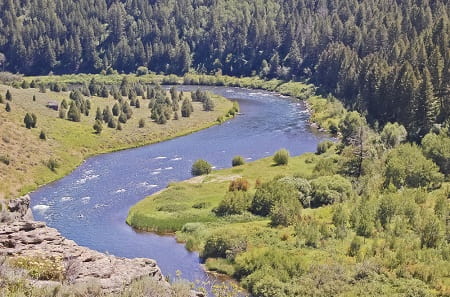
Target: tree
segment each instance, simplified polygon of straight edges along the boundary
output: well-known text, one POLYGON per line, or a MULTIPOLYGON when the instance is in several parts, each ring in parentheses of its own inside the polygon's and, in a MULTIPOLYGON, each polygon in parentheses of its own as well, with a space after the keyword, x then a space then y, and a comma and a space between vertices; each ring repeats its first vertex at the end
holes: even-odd
POLYGON ((145 119, 141 118, 139 121, 139 128, 144 128, 145 126, 145 119))
POLYGON ((193 112, 193 108, 192 104, 188 98, 185 98, 183 101, 182 105, 181 110, 182 117, 190 117, 191 113, 193 112))
POLYGON ((97 120, 96 120, 93 126, 93 130, 94 129, 96 134, 101 134, 101 133, 103 129, 103 127, 101 121, 97 120))
POLYGON ((431 160, 426 159, 419 147, 414 144, 402 144, 389 152, 387 156, 385 168, 385 187, 392 183, 396 188, 407 187, 411 187, 415 188, 422 187, 432 187, 437 184, 439 184, 442 179, 442 175, 438 171, 438 167, 431 160))
POLYGON ((11 90, 7 90, 5 97, 7 101, 12 101, 12 95, 10 91, 11 90))
POLYGON ((196 161, 195 161, 191 169, 191 173, 193 176, 197 176, 211 173, 212 169, 212 167, 207 161, 200 159, 196 161))
MULTIPOLYGON (((297 195, 297 191, 293 185, 283 183, 276 180, 270 182, 264 183, 257 189, 253 198, 250 210, 254 214, 262 216, 266 216, 270 215, 272 209, 276 203, 278 201, 292 202, 292 198, 296 199, 297 195)), ((280 206, 280 212, 285 206, 284 202, 280 206)), ((295 207, 298 207, 298 204, 294 204, 295 207)))
POLYGON ((218 216, 226 216, 238 214, 241 214, 248 210, 250 206, 252 198, 250 194, 242 191, 232 191, 227 193, 224 198, 219 204, 218 208, 213 209, 213 212, 218 216))
POLYGON ((383 142, 387 148, 393 148, 397 146, 405 141, 407 136, 407 132, 405 128, 401 125, 397 123, 392 123, 388 122, 384 127, 380 135, 383 142))
POLYGON ((35 128, 37 123, 37 118, 35 114, 26 113, 25 117, 24 118, 24 123, 27 129, 35 128))
POLYGON ((106 106, 103 111, 102 114, 102 120, 106 123, 108 123, 113 117, 113 115, 109 107, 110 106, 106 106))
POLYGON ((333 204, 339 202, 343 202, 349 199, 352 194, 352 186, 350 182, 345 178, 339 175, 335 175, 331 176, 322 176, 312 180, 310 183, 311 185, 311 196, 312 200, 311 203, 313 207, 318 207, 324 205, 333 204))
POLYGON ((420 139, 429 132, 432 126, 435 122, 438 115, 439 109, 439 104, 436 97, 434 93, 433 84, 431 80, 431 75, 427 68, 425 68, 421 85, 420 84, 418 99, 418 104, 416 117, 418 130, 419 128, 418 136, 420 139))
POLYGON ((355 111, 352 111, 347 113, 344 119, 339 126, 339 128, 342 134, 342 142, 346 145, 350 145, 352 140, 353 136, 357 135, 360 128, 365 125, 365 120, 361 117, 359 113, 355 111))
POLYGON ((11 107, 8 101, 6 104, 5 110, 7 111, 5 112, 11 112, 11 107))
POLYGON ((290 155, 288 151, 285 149, 281 149, 274 154, 273 159, 276 165, 287 165, 289 160, 290 155))
POLYGON ((120 108, 118 104, 116 103, 115 103, 112 109, 112 113, 114 116, 118 116, 120 113, 120 108))
POLYGON ((101 110, 100 107, 97 107, 95 119, 96 120, 102 121, 103 119, 103 115, 101 110))
POLYGON ((422 227, 420 231, 421 246, 428 248, 436 248, 441 243, 444 238, 443 229, 440 221, 435 215, 431 214, 425 214, 424 221, 422 227))
POLYGON ((438 134, 432 132, 426 135, 422 140, 422 147, 425 157, 429 158, 435 162, 439 166, 440 172, 448 176, 450 173, 450 137, 447 136, 444 129, 441 129, 438 134))
POLYGON ((206 111, 213 111, 214 109, 214 103, 212 99, 211 99, 209 95, 203 102, 203 109, 206 111))
POLYGON ((47 138, 46 134, 44 130, 41 130, 39 137, 41 140, 47 140, 47 138))
POLYGON ((81 120, 81 115, 80 111, 78 107, 75 103, 76 102, 72 101, 69 108, 67 115, 67 119, 74 122, 80 122, 81 120))

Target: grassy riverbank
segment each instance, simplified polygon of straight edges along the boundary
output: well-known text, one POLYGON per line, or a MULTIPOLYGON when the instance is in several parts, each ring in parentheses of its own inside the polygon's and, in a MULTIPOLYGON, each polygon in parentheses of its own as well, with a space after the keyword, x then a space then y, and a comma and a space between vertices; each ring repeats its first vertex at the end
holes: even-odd
POLYGON ((150 120, 150 112, 147 106, 149 101, 138 97, 142 104, 140 108, 132 107, 133 115, 126 124, 122 124, 122 130, 108 128, 104 122, 102 134, 95 134, 93 128, 95 113, 98 107, 102 110, 108 105, 111 109, 116 101, 113 97, 106 98, 94 97, 90 98, 91 106, 89 117, 82 115, 80 123, 59 118, 59 113, 45 106, 50 101, 54 101, 59 105, 64 99, 70 103, 69 92, 52 92, 40 93, 38 89, 22 89, 4 85, 0 85, 0 93, 4 97, 8 89, 12 95, 12 101, 6 101, 0 105, 0 157, 2 161, 0 165, 0 198, 12 197, 32 191, 39 186, 60 178, 68 174, 86 158, 93 155, 144 145, 191 133, 218 123, 216 119, 225 115, 232 107, 232 103, 224 98, 216 95, 211 96, 216 106, 214 111, 205 112, 200 102, 193 102, 194 111, 189 118, 180 117, 179 120, 169 120, 165 125, 160 125, 150 120), (34 113, 37 117, 37 128, 26 129, 23 121, 26 113, 34 113), (40 140, 41 130, 45 133, 47 140, 40 140), (5 110, 6 102, 12 107, 10 113, 5 110), (143 118, 145 123, 144 127, 139 127, 139 122, 143 118), (57 166, 50 169, 52 163, 57 166))
POLYGON ((242 78, 223 75, 215 75, 187 74, 183 76, 149 74, 140 76, 133 74, 114 74, 110 75, 92 74, 79 74, 75 75, 49 76, 28 77, 24 79, 30 82, 33 80, 46 84, 58 82, 64 85, 77 84, 77 85, 88 84, 93 79, 100 84, 118 85, 126 75, 130 82, 139 82, 145 84, 183 85, 198 85, 219 86, 238 87, 254 89, 259 89, 276 92, 283 95, 295 97, 308 103, 312 112, 311 121, 317 124, 319 128, 322 128, 331 133, 336 133, 339 122, 345 117, 346 112, 341 102, 332 97, 327 98, 317 95, 314 85, 301 82, 285 81, 275 79, 269 80, 265 80, 258 77, 246 77, 242 78))
POLYGON ((325 153, 320 155, 310 153, 291 158, 287 166, 276 166, 270 157, 240 166, 216 171, 206 176, 195 177, 189 180, 170 184, 166 190, 146 198, 131 208, 127 221, 131 225, 140 229, 161 232, 175 232, 178 240, 185 243, 187 249, 199 251, 205 262, 207 269, 223 273, 235 278, 255 296, 409 296, 413 292, 420 292, 421 296, 443 296, 449 292, 450 278, 448 267, 448 249, 445 244, 434 249, 420 247, 420 231, 411 231, 407 225, 401 225, 399 216, 389 224, 374 221, 370 233, 360 237, 362 225, 358 225, 356 217, 360 214, 367 219, 373 215, 382 217, 382 210, 388 196, 413 214, 433 212, 440 198, 445 197, 449 190, 446 185, 428 193, 421 190, 405 190, 397 193, 393 191, 364 199, 353 189, 344 202, 312 208, 296 209, 302 218, 295 224, 287 226, 274 226, 270 217, 257 216, 245 211, 241 214, 218 216, 215 211, 229 190, 230 181, 242 178, 249 182, 248 196, 254 196, 261 184, 285 177, 307 179, 312 185, 325 177, 336 180, 329 162, 339 163, 341 158, 337 153, 337 148, 333 147, 325 153), (339 225, 341 219, 344 223, 339 225))

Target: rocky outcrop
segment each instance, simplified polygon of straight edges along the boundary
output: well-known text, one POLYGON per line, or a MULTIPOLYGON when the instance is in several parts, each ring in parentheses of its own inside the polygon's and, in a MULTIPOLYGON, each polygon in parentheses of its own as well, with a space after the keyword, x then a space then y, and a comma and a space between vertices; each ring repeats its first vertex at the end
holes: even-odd
POLYGON ((30 195, 26 195, 19 198, 11 200, 0 200, 0 223, 5 223, 12 222, 20 220, 33 220, 33 216, 30 207, 30 195))
POLYGON ((56 229, 48 227, 45 223, 33 221, 29 207, 30 201, 29 195, 14 200, 2 202, 2 215, 4 222, 0 224, 0 256, 18 257, 17 256, 61 259, 61 263, 66 280, 74 284, 78 283, 97 282, 104 290, 112 292, 120 290, 135 280, 148 276, 160 282, 162 286, 170 286, 164 278, 159 268, 154 260, 143 258, 128 259, 105 254, 79 246, 74 241, 64 238, 56 229))

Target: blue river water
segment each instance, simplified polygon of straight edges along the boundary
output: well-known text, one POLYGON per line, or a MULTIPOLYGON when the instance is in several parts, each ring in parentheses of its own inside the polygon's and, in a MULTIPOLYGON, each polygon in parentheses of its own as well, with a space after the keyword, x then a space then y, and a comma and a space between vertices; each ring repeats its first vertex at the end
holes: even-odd
MULTIPOLYGON (((57 229, 66 237, 81 245, 96 250, 127 258, 144 257, 155 259, 164 274, 171 277, 175 276, 177 270, 182 271, 182 277, 191 281, 198 280, 207 281, 209 276, 203 270, 197 253, 188 251, 171 236, 162 236, 151 233, 137 232, 127 225, 125 221, 129 208, 143 198, 166 187, 171 182, 190 178, 190 169, 194 161, 201 158, 206 160, 218 169, 231 166, 231 158, 236 155, 241 155, 249 161, 269 156, 281 148, 287 148, 293 156, 316 150, 317 144, 328 136, 318 133, 309 127, 308 116, 303 102, 269 92, 227 87, 201 87, 215 93, 239 102, 242 112, 234 119, 223 124, 182 137, 147 146, 96 156, 88 159, 70 174, 62 179, 42 187, 31 194, 33 211, 36 220, 45 221, 48 225, 57 229)), ((198 87, 178 86, 179 90, 193 90, 198 87)))

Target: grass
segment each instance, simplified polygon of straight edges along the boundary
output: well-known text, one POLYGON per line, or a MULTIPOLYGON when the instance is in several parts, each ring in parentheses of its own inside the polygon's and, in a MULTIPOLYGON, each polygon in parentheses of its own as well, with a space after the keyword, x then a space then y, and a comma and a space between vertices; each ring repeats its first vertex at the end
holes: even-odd
POLYGON ((147 107, 148 101, 141 99, 141 109, 133 108, 133 116, 126 124, 122 125, 123 131, 108 128, 103 123, 103 132, 99 135, 95 134, 93 128, 96 109, 114 105, 115 100, 111 97, 107 98, 91 97, 92 106, 89 117, 82 116, 81 122, 72 122, 58 118, 58 112, 46 107, 48 101, 55 101, 60 102, 64 99, 70 102, 68 92, 53 92, 41 93, 36 89, 17 89, 4 85, 0 85, 0 94, 4 95, 8 89, 12 92, 11 112, 5 112, 5 104, 0 104, 0 181, 0 199, 8 198, 27 193, 42 185, 67 175, 86 158, 93 155, 144 145, 191 133, 218 123, 215 119, 226 114, 232 106, 232 102, 214 94, 213 98, 216 108, 211 112, 204 112, 200 102, 194 102, 194 112, 190 118, 181 118, 177 120, 171 120, 163 126, 152 122, 150 118, 150 112, 147 107), (23 120, 27 111, 37 114, 37 129, 26 129, 23 120), (49 160, 56 160, 59 165, 55 170, 50 170, 46 165, 49 160), (40 130, 45 130, 47 141, 39 139, 40 130), (139 129, 139 122, 141 118, 145 118, 145 127, 139 129), (34 94, 37 101, 32 100, 34 94))
POLYGON ((219 75, 185 74, 183 77, 174 75, 159 75, 151 73, 146 75, 140 76, 133 74, 116 74, 112 75, 90 74, 85 74, 54 76, 43 76, 29 77, 25 78, 29 83, 33 80, 40 81, 44 83, 59 82, 63 84, 88 84, 94 78, 97 82, 107 84, 120 84, 124 76, 127 76, 130 82, 169 84, 204 85, 208 85, 238 87, 256 89, 260 89, 277 92, 281 94, 294 97, 307 102, 311 109, 312 113, 311 121, 328 131, 336 134, 335 128, 345 116, 346 111, 342 104, 337 100, 331 100, 315 95, 316 88, 312 85, 304 82, 287 81, 278 80, 274 79, 270 80, 265 80, 258 77, 245 77, 241 78, 223 75, 219 75))
POLYGON ((191 222, 217 222, 221 220, 212 213, 212 209, 218 206, 227 191, 230 181, 236 178, 241 177, 246 178, 251 184, 251 191, 254 191, 254 186, 257 179, 264 182, 270 180, 279 175, 290 175, 311 176, 315 164, 307 163, 312 154, 306 154, 299 157, 290 158, 288 165, 282 166, 273 166, 275 165, 271 157, 263 159, 240 166, 213 172, 213 173, 206 176, 196 177, 184 182, 172 183, 163 191, 143 199, 131 208, 127 219, 127 223, 136 228, 149 231, 164 232, 173 232, 181 230, 184 224, 191 222), (205 206, 201 208, 196 208, 197 205, 205 206))

